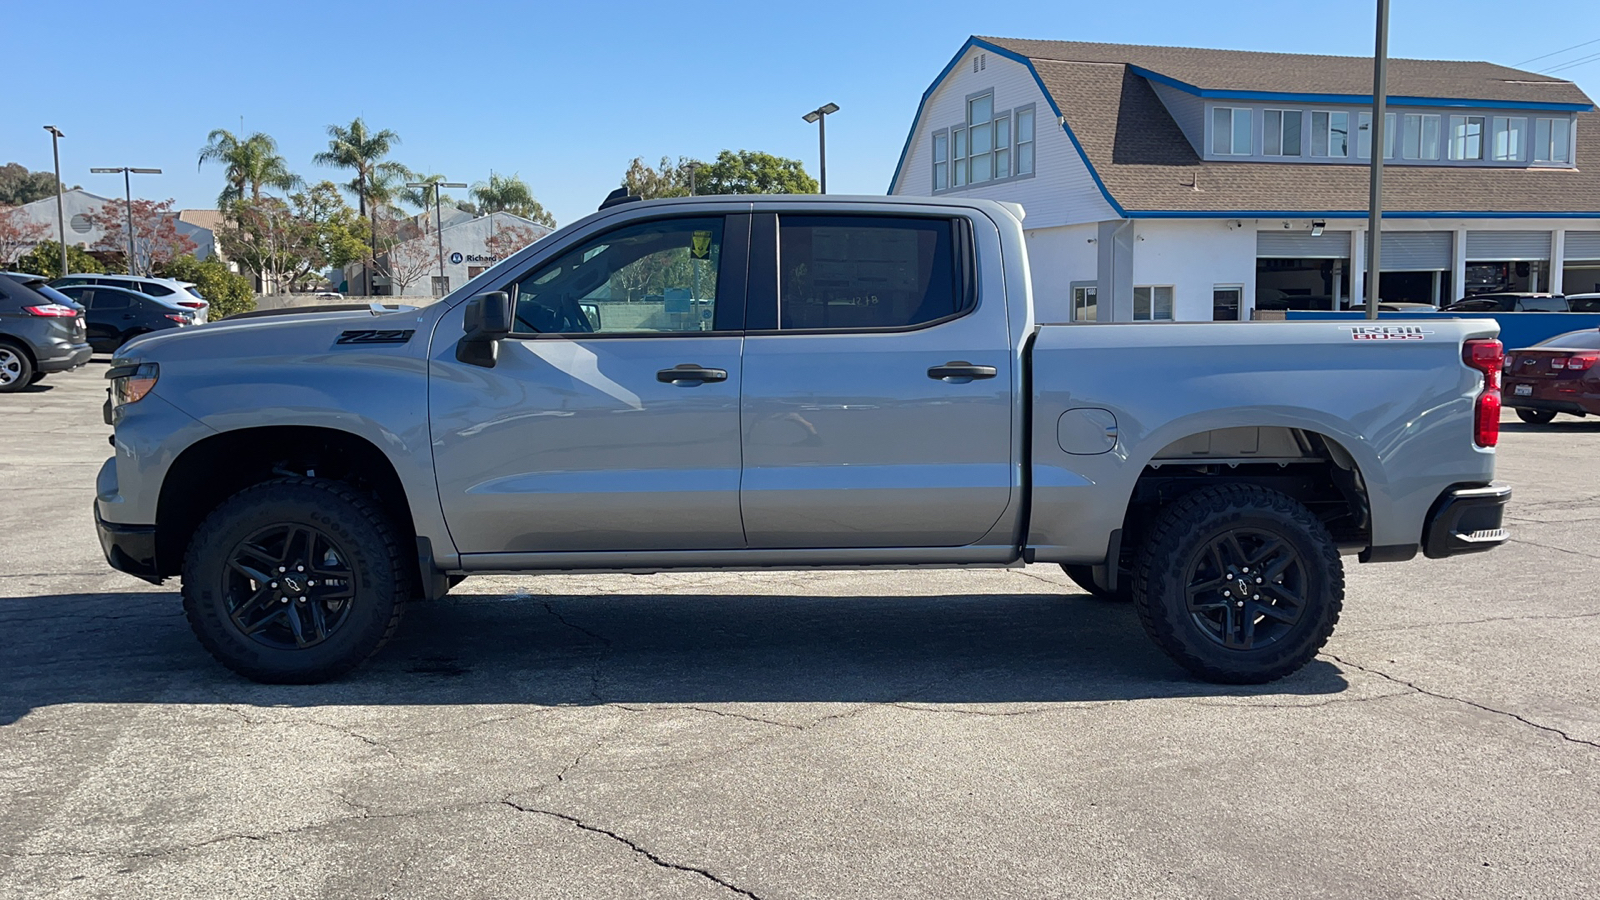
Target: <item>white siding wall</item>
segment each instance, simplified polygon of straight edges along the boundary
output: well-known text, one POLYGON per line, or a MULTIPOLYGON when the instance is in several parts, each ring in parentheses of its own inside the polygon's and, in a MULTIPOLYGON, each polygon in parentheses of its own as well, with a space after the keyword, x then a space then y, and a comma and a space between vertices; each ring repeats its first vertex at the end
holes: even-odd
POLYGON ((974 46, 961 58, 928 100, 917 122, 907 157, 891 194, 924 196, 932 193, 932 132, 965 122, 967 95, 993 88, 996 112, 1032 103, 1036 104, 1035 145, 1035 177, 960 189, 950 194, 1023 203, 1027 213, 1027 225, 1043 227, 1100 221, 1117 217, 1094 182, 1075 147, 1058 124, 1046 98, 1027 66, 974 46), (973 73, 972 59, 979 55, 987 56, 982 71, 973 73))
POLYGON ((1097 224, 1091 223, 1050 228, 1026 228, 1027 245, 1037 323, 1046 324, 1071 321, 1071 303, 1070 286, 1072 282, 1094 282, 1097 277, 1097 247, 1092 241, 1096 238, 1097 224))
POLYGON ((1256 248, 1256 232, 1247 219, 1237 228, 1228 225, 1239 220, 1148 220, 1135 222, 1133 277, 1134 285, 1172 285, 1174 289, 1174 317, 1180 321, 1209 321, 1213 316, 1212 293, 1215 285, 1241 285, 1247 307, 1251 304, 1254 292, 1256 248))
POLYGON ((1197 153, 1204 154, 1206 104, 1202 98, 1152 81, 1151 86, 1197 153))

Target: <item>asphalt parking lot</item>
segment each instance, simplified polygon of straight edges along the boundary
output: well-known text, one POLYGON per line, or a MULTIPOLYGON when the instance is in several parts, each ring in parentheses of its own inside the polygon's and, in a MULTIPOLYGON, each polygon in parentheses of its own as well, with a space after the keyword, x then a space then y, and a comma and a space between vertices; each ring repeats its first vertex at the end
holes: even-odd
POLYGON ((90 504, 109 429, 100 422, 104 360, 0 402, 0 897, 755 897, 759 898, 1016 897, 1593 897, 1600 880, 1600 421, 1569 419, 1535 430, 1506 417, 1499 476, 1514 485, 1512 545, 1472 558, 1349 568, 1347 609, 1326 653, 1295 677, 1257 689, 1225 688, 1191 681, 1145 639, 1130 608, 1084 596, 1057 570, 474 578, 443 602, 412 607, 396 641, 355 676, 326 687, 266 687, 239 680, 207 658, 183 621, 174 584, 156 588, 107 568, 94 538, 90 504))

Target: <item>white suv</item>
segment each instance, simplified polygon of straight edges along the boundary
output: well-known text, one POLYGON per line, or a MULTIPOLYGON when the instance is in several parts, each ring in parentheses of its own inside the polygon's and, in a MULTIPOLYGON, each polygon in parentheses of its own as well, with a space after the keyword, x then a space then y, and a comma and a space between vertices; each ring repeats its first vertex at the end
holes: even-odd
POLYGON ((173 279, 96 273, 69 274, 49 282, 54 287, 73 285, 101 285, 125 288, 174 303, 192 312, 196 326, 208 321, 209 302, 197 291, 193 283, 173 279))

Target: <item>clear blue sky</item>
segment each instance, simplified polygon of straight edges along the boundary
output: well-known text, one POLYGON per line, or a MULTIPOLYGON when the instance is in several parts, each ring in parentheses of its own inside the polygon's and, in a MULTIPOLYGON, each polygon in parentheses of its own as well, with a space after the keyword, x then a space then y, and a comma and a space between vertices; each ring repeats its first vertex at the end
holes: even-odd
MULTIPOLYGON (((723 148, 758 149, 800 159, 816 174, 816 131, 800 114, 830 100, 843 108, 829 120, 829 182, 834 193, 884 192, 921 93, 970 34, 1370 56, 1372 5, 1240 0, 1222 4, 1157 0, 1107 3, 821 2, 784 3, 488 2, 133 2, 17 3, 5 13, 12 46, 4 116, 0 118, 0 161, 50 169, 49 123, 62 128, 63 179, 107 195, 122 191, 119 177, 88 174, 89 166, 149 166, 167 173, 137 180, 135 190, 153 198, 175 197, 181 207, 211 207, 221 184, 216 167, 197 171, 196 154, 213 127, 271 133, 295 170, 311 180, 339 176, 310 162, 326 144, 325 127, 357 117, 402 135, 395 157, 414 168, 473 183, 495 171, 519 173, 562 223, 591 212, 635 156, 713 156, 723 148)), ((1392 11, 1391 56, 1470 59, 1511 64, 1600 37, 1600 2, 1559 0, 1532 7, 1478 0, 1397 0, 1392 11)), ((1600 100, 1599 59, 1562 73, 1600 100)), ((1600 52, 1599 43, 1528 65, 1534 70, 1600 52)))

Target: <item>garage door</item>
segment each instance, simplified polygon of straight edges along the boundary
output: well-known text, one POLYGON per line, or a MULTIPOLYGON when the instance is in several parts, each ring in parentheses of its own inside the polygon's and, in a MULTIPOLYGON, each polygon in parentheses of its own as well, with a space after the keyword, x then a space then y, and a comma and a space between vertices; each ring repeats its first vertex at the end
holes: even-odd
POLYGON ((1600 261, 1600 232, 1588 232, 1570 231, 1566 233, 1564 254, 1567 261, 1600 261))
POLYGON ((1314 237, 1308 232, 1279 231, 1258 231, 1258 258, 1318 259, 1348 259, 1350 254, 1350 232, 1337 232, 1329 231, 1314 237))
POLYGON ((1382 236, 1381 271, 1448 271, 1452 266, 1451 252, 1452 232, 1384 232, 1382 236))
POLYGON ((1551 237, 1550 232, 1524 231, 1483 231, 1468 233, 1466 243, 1467 261, 1525 261, 1546 260, 1550 259, 1551 237))

